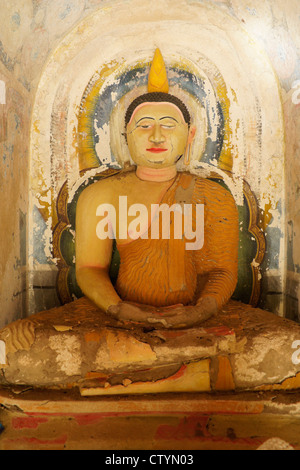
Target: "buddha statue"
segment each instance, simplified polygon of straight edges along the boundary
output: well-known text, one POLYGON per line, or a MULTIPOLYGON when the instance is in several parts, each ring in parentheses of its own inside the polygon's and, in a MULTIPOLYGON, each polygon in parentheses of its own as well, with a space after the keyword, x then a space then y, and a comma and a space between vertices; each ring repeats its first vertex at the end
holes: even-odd
POLYGON ((292 345, 300 339, 300 326, 272 314, 230 299, 236 287, 238 273, 239 217, 235 201, 230 192, 217 182, 177 169, 178 161, 188 166, 197 128, 185 104, 177 97, 169 93, 167 74, 161 54, 157 48, 150 71, 147 92, 133 100, 126 111, 124 135, 134 166, 91 184, 82 191, 76 206, 76 277, 84 297, 48 311, 43 311, 12 323, 0 331, 0 383, 41 387, 80 388, 82 396, 115 394, 207 391, 300 388, 300 361, 292 361, 292 345), (116 284, 112 283, 109 273, 114 243, 120 255, 120 263, 116 284))
POLYGON ((128 107, 125 118, 125 135, 131 157, 136 166, 133 171, 127 171, 92 185, 84 190, 78 202, 76 214, 76 275, 78 283, 84 294, 109 315, 120 320, 131 321, 154 327, 171 328, 185 328, 199 324, 217 312, 230 298, 235 288, 237 280, 238 215, 234 199, 228 191, 216 183, 184 172, 177 173, 176 163, 182 158, 188 163, 191 146, 197 129, 190 121, 190 115, 184 103, 176 97, 168 93, 168 83, 161 53, 157 48, 149 75, 148 93, 136 98, 128 107), (115 238, 120 256, 120 266, 116 287, 112 285, 109 275, 113 238, 115 238), (119 201, 125 194, 128 208, 145 208, 145 217, 139 217, 139 229, 137 232, 133 212, 130 216, 119 201), (115 209, 112 221, 108 214, 102 224, 96 215, 98 208, 107 205, 115 209), (195 239, 194 244, 186 238, 188 214, 183 211, 189 207, 192 229, 195 239), (167 214, 168 222, 167 237, 163 237, 163 224, 167 214), (204 208, 204 220, 199 221, 200 214, 199 207, 204 208), (157 237, 153 237, 153 223, 157 228, 157 237), (106 233, 100 238, 97 229, 106 233), (110 229, 104 230, 104 222, 110 229), (164 212, 160 207, 169 208, 164 212), (177 230, 178 223, 182 230, 177 230))

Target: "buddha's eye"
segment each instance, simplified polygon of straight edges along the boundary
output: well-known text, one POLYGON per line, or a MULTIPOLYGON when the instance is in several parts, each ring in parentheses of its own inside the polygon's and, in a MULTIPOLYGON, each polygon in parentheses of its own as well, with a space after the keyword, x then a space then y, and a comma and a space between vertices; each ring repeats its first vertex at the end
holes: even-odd
POLYGON ((141 129, 149 129, 153 126, 150 124, 143 124, 136 126, 141 129))
POLYGON ((173 124, 167 125, 169 124, 165 124, 161 125, 161 128, 164 129, 169 129, 167 130, 171 129, 174 129, 176 126, 173 124))

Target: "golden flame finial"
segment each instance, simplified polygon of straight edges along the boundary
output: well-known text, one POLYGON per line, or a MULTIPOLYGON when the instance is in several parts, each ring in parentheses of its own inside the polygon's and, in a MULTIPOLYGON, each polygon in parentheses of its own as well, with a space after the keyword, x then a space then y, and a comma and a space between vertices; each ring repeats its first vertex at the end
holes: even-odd
POLYGON ((152 63, 149 74, 148 81, 148 93, 157 92, 161 92, 168 93, 169 89, 167 74, 163 58, 161 53, 158 47, 155 51, 152 63))

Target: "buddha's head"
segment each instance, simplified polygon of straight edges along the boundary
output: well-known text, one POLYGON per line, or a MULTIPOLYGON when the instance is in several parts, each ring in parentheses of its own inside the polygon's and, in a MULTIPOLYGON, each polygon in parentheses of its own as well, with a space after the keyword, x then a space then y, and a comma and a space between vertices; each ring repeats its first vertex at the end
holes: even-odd
POLYGON ((149 92, 135 99, 128 108, 125 117, 126 138, 130 154, 133 161, 139 166, 143 166, 155 168, 162 168, 174 165, 182 156, 194 138, 196 128, 191 125, 191 120, 189 112, 184 103, 177 97, 168 93, 168 86, 164 67, 159 66, 159 74, 156 74, 153 81, 153 71, 158 61, 162 61, 161 53, 157 49, 152 65, 149 76, 148 88, 149 92), (162 69, 165 75, 164 83, 153 90, 153 82, 158 83, 161 77, 162 69))

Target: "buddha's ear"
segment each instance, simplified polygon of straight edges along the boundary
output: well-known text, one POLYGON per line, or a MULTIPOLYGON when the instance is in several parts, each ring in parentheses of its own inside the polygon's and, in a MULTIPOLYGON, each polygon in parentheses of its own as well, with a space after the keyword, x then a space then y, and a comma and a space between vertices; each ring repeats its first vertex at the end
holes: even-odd
POLYGON ((191 144, 194 139, 196 132, 196 126, 191 126, 189 130, 188 138, 187 143, 189 145, 191 144))

